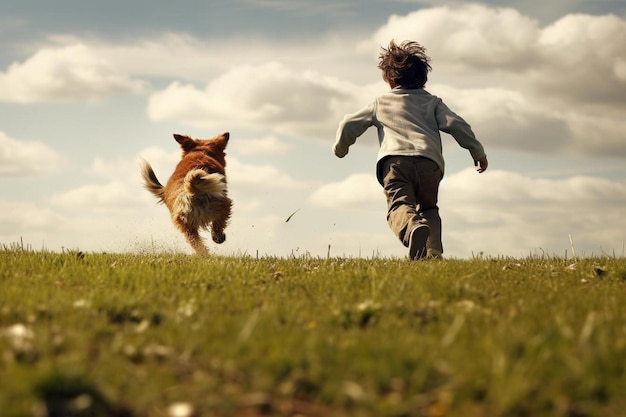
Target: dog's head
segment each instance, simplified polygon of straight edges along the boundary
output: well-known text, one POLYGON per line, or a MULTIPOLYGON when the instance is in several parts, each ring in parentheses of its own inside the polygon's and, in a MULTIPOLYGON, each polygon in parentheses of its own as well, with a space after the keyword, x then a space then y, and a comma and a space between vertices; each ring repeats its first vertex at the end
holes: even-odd
POLYGON ((185 135, 175 134, 173 135, 175 139, 181 146, 183 153, 183 157, 193 152, 202 152, 212 157, 218 161, 223 165, 225 165, 225 149, 228 143, 229 137, 229 132, 226 132, 212 139, 194 139, 185 135))

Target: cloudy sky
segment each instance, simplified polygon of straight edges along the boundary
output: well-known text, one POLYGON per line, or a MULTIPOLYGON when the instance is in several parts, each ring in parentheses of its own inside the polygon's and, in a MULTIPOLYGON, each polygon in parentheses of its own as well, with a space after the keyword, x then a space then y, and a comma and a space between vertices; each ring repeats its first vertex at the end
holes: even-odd
POLYGON ((440 97, 471 124, 489 156, 489 170, 479 176, 468 153, 443 134, 446 172, 440 195, 445 257, 557 255, 624 255, 626 217, 626 3, 622 0, 494 0, 481 2, 386 0, 278 0, 146 1, 24 0, 0 4, 0 244, 7 246, 22 241, 34 249, 121 252, 171 251, 191 253, 182 237, 171 225, 167 211, 141 185, 138 166, 141 156, 150 162, 164 184, 181 155, 173 132, 206 139, 225 131, 231 132, 226 168, 235 209, 224 245, 208 244, 212 252, 225 255, 322 256, 405 257, 406 251, 387 227, 385 199, 373 173, 378 143, 372 130, 362 136, 345 159, 336 159, 331 151, 338 123, 344 115, 359 110, 387 89, 376 66, 380 47, 391 40, 416 40, 426 46, 434 67, 426 89, 440 97))

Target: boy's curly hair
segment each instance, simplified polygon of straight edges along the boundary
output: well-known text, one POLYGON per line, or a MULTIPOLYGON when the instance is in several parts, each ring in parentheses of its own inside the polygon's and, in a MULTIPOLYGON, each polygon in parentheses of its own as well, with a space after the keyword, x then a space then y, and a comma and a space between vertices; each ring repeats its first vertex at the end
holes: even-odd
POLYGON ((383 79, 388 83, 393 81, 394 85, 410 89, 422 88, 426 84, 428 71, 432 69, 429 63, 430 59, 426 54, 426 49, 418 43, 413 41, 404 41, 398 46, 393 39, 387 48, 381 47, 382 50, 379 56, 379 61, 378 68, 382 70, 383 79))

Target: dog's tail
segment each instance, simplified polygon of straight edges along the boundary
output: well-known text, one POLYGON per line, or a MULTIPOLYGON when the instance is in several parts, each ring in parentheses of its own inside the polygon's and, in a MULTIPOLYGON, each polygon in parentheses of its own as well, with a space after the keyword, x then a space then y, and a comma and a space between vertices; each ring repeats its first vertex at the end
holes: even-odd
POLYGON ((193 196, 194 195, 202 193, 221 198, 225 198, 227 193, 227 185, 225 176, 218 173, 214 173, 208 174, 205 170, 199 169, 194 169, 187 173, 184 179, 184 186, 187 193, 193 196))
POLYGON ((144 182, 144 187, 156 197, 158 198, 160 203, 164 203, 164 187, 158 180, 152 168, 148 162, 142 159, 140 164, 141 172, 144 182))

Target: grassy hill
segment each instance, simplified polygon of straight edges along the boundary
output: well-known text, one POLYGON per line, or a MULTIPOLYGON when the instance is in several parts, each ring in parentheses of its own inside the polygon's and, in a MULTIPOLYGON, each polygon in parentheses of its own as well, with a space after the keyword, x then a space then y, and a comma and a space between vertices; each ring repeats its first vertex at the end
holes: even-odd
POLYGON ((298 416, 621 416, 626 406, 626 258, 559 259, 553 258, 448 260, 415 262, 397 259, 194 257, 173 254, 145 255, 39 252, 11 246, 0 250, 0 409, 3 416, 298 416))

